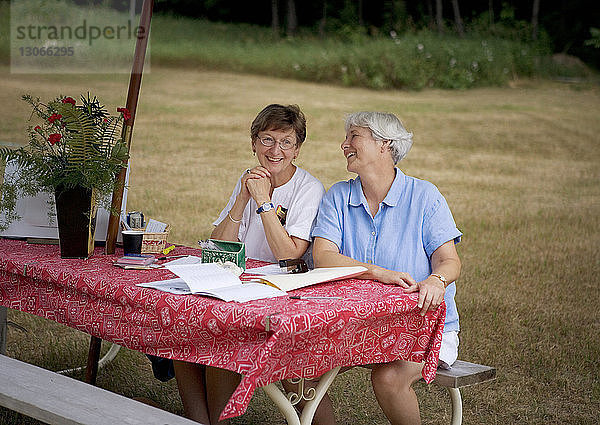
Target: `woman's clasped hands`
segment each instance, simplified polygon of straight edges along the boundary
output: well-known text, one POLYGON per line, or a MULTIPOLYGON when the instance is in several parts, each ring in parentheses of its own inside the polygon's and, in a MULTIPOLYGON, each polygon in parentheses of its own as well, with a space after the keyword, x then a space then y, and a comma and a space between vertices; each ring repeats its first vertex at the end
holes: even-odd
POLYGON ((271 180, 271 174, 264 166, 257 166, 248 170, 242 178, 242 189, 240 193, 247 199, 252 198, 259 204, 270 199, 272 187, 271 180))

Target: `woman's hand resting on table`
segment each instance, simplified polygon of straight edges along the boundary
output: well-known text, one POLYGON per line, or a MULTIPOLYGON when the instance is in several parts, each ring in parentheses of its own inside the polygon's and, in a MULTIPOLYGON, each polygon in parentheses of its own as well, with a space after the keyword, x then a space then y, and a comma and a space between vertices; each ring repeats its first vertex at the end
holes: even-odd
POLYGON ((418 307, 421 308, 420 314, 423 315, 429 310, 436 310, 444 299, 445 289, 444 285, 437 277, 429 276, 428 278, 418 283, 417 288, 419 292, 418 307))
POLYGON ((418 307, 421 309, 420 314, 424 316, 427 311, 437 309, 443 300, 445 291, 444 285, 438 278, 430 276, 426 279, 420 282, 416 282, 408 273, 392 271, 383 268, 378 272, 377 280, 383 283, 395 284, 403 288, 408 293, 419 291, 418 307))
POLYGON ((397 285, 401 287, 408 292, 413 292, 418 289, 418 284, 408 273, 400 272, 395 271, 376 266, 372 266, 373 269, 374 279, 382 283, 393 284, 397 285))

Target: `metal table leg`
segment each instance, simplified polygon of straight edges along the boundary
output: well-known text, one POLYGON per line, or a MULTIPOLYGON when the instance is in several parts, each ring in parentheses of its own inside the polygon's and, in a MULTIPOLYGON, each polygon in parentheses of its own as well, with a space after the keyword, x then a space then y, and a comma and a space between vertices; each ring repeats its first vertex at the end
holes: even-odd
MULTIPOLYGON (((113 360, 121 347, 117 344, 113 344, 107 353, 102 358, 98 360, 102 341, 101 338, 91 337, 86 377, 86 381, 90 383, 95 383, 97 371, 107 363, 113 360)), ((0 306, 0 354, 6 355, 7 333, 7 307, 3 306, 0 306)), ((87 368, 83 366, 55 372, 61 374, 66 374, 80 371, 87 368)))
POLYGON ((0 306, 0 355, 6 355, 6 348, 7 328, 7 307, 3 306, 0 306))
POLYGON ((339 366, 323 374, 315 388, 310 388, 305 395, 303 379, 299 381, 301 394, 291 393, 286 397, 282 391, 273 383, 266 386, 262 387, 265 392, 271 399, 279 409, 285 417, 288 425, 311 425, 315 414, 316 409, 340 370, 339 366), (299 417, 293 406, 303 399, 308 400, 304 407, 301 417, 299 417))
POLYGON ((90 384, 95 385, 96 381, 100 351, 101 347, 102 339, 97 337, 91 336, 90 345, 86 370, 86 375, 85 382, 90 384))
MULTIPOLYGON (((114 359, 120 350, 121 346, 113 343, 108 351, 98 362, 97 370, 101 369, 104 365, 108 363, 114 359)), ((85 365, 80 367, 72 368, 59 371, 55 373, 64 374, 68 374, 80 371, 86 369, 85 365)))

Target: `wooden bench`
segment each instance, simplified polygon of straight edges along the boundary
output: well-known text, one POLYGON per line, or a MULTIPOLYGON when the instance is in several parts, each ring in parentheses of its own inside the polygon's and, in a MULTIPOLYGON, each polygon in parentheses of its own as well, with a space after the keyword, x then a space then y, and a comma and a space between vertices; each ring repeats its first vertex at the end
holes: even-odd
POLYGON ((94 425, 119 424, 137 425, 197 425, 199 423, 103 389, 0 354, 0 405, 50 424, 73 425, 77 424, 94 425))
POLYGON ((462 401, 460 388, 493 380, 496 378, 496 369, 492 367, 463 361, 457 360, 450 370, 438 369, 433 383, 447 388, 452 402, 452 414, 451 425, 462 425, 462 401))

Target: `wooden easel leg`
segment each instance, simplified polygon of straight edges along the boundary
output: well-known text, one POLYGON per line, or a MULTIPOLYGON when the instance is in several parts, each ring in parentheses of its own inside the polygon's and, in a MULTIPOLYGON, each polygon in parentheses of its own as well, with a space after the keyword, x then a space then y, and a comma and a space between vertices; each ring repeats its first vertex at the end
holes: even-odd
POLYGON ((92 336, 91 335, 86 372, 86 382, 95 386, 98 369, 98 361, 99 361, 102 339, 92 336))
POLYGON ((7 326, 7 307, 0 306, 0 355, 5 355, 6 353, 7 326))

